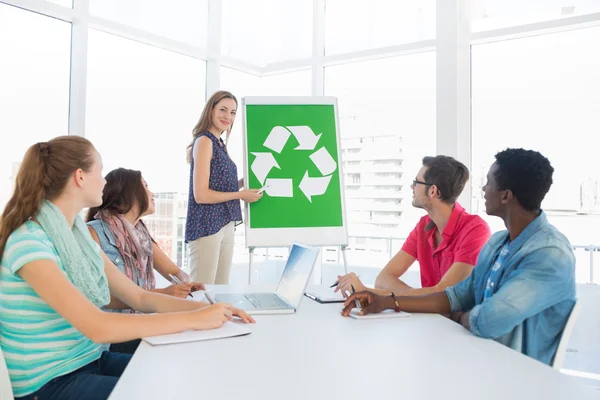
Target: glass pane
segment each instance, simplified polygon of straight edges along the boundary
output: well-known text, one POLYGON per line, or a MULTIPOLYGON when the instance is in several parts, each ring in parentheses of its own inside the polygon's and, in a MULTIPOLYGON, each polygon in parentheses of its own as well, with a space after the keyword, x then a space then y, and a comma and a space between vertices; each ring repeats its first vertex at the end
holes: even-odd
POLYGON ((208 0, 90 0, 90 13, 99 17, 110 20, 174 40, 205 48, 207 41, 208 9, 208 0))
POLYGON ((12 193, 14 179, 23 156, 27 148, 38 141, 45 141, 60 135, 66 135, 68 131, 70 60, 71 24, 6 5, 0 4, 0 52, 1 56, 0 69, 0 130, 4 142, 0 146, 0 211, 12 193))
POLYGON ((406 0, 402 1, 390 0, 326 0, 326 54, 331 55, 421 41, 435 38, 436 26, 436 0, 406 0))
POLYGON ((185 219, 189 178, 189 166, 186 160, 186 146, 190 143, 192 136, 191 132, 200 115, 205 99, 205 62, 192 58, 90 29, 89 35, 86 135, 96 146, 103 158, 105 174, 115 168, 122 167, 140 170, 155 195, 156 213, 146 219, 155 238, 164 250, 173 260, 177 259, 175 234, 185 219))
MULTIPOLYGON (((350 235, 406 237, 424 212, 411 206, 412 192, 409 185, 422 165, 422 158, 427 155, 435 155, 436 109, 436 97, 435 52, 417 54, 334 66, 325 68, 325 94, 339 97, 339 109, 347 216, 350 235)), ((369 259, 380 266, 384 265, 388 254, 382 251, 382 260, 369 259)), ((387 242, 381 242, 382 250, 387 242)), ((359 264, 369 260, 360 260, 359 264)))
POLYGON ((305 58, 310 58, 312 54, 312 40, 313 12, 312 1, 298 0, 255 0, 251 1, 243 0, 223 0, 222 16, 223 20, 222 29, 222 54, 260 66, 275 62, 305 58))
POLYGON ((569 238, 572 244, 600 244, 594 241, 600 221, 600 165, 597 161, 597 150, 600 146, 600 63, 600 27, 472 46, 472 110, 473 132, 473 210, 487 219, 493 230, 504 229, 501 219, 486 217, 481 189, 485 182, 485 176, 497 152, 508 147, 520 147, 537 150, 548 157, 554 168, 554 182, 543 204, 551 222, 569 238))
POLYGON ((593 13, 600 12, 600 1, 596 0, 530 0, 526 1, 516 0, 479 0, 471 2, 472 12, 472 31, 476 32, 521 25, 593 13))

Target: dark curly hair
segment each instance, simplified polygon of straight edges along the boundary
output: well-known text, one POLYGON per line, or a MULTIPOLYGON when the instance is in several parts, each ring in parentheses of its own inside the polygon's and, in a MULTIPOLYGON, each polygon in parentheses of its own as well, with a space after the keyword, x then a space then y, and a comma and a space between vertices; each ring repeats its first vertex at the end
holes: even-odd
POLYGON ((442 155, 433 157, 429 156, 423 158, 422 162, 424 167, 429 167, 424 174, 424 178, 427 183, 437 186, 442 201, 448 204, 454 204, 463 190, 465 185, 469 178, 469 171, 465 165, 451 157, 442 155))
POLYGON ((510 190, 517 199, 522 207, 528 211, 535 211, 540 210, 542 201, 549 190, 553 182, 552 177, 554 170, 547 158, 537 151, 520 149, 507 149, 498 153, 495 155, 497 167, 495 174, 496 183, 499 190, 510 190))

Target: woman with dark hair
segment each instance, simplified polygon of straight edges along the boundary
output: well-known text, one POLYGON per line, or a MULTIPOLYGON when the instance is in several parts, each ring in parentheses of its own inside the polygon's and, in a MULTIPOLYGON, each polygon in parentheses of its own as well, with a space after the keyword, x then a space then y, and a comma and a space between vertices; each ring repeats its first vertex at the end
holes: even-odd
MULTIPOLYGON (((145 290, 186 298, 193 291, 205 289, 202 283, 190 282, 189 275, 176 266, 154 241, 141 218, 155 212, 154 197, 140 171, 118 168, 105 175, 106 185, 103 192, 102 205, 90 208, 86 219, 92 237, 111 260, 130 280, 145 290), (171 282, 171 275, 175 276, 182 284, 173 284, 163 289, 155 288, 154 268, 166 279, 171 282)), ((139 344, 139 340, 131 342, 114 344, 110 347, 111 351, 133 353, 139 344)), ((130 313, 135 312, 114 299, 107 307, 107 311, 130 313)))

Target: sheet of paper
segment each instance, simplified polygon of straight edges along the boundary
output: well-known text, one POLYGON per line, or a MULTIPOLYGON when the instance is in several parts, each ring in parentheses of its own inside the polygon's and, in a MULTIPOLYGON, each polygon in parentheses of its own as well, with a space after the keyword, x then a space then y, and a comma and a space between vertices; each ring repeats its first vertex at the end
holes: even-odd
POLYGON ((399 312, 395 312, 394 310, 386 310, 380 313, 372 314, 368 314, 363 316, 359 315, 359 310, 353 309, 350 313, 349 317, 356 319, 367 319, 390 318, 396 318, 409 317, 412 315, 403 311, 399 312))
POLYGON ((251 331, 245 324, 230 322, 226 322, 222 327, 210 330, 194 331, 186 331, 179 333, 148 337, 144 338, 145 341, 152 345, 161 345, 199 341, 219 339, 246 335, 251 333, 251 331))

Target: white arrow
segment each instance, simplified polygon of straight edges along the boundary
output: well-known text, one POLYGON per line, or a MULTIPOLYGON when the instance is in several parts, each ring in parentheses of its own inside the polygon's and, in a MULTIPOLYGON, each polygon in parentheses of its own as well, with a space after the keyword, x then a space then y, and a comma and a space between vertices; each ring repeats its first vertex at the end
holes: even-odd
POLYGON ((322 175, 330 175, 335 171, 337 166, 335 161, 324 147, 322 147, 310 156, 311 159, 317 168, 318 168, 322 175))
POLYGON ((275 167, 281 169, 271 152, 256 152, 251 154, 255 155, 256 157, 252 163, 251 168, 252 171, 256 177, 260 182, 262 186, 266 178, 272 168, 275 167))
POLYGON ((292 179, 280 179, 270 178, 266 180, 265 185, 269 186, 264 190, 269 196, 274 197, 293 197, 293 183, 292 179))
POLYGON ((290 135, 290 131, 282 126, 275 126, 271 131, 268 136, 264 143, 264 146, 278 153, 280 153, 285 145, 290 135))
POLYGON ((329 183, 331 179, 331 175, 323 177, 308 177, 308 170, 304 176, 299 186, 300 190, 304 193, 308 200, 312 203, 311 195, 312 196, 320 195, 324 194, 327 189, 329 183))
POLYGON ((316 135, 309 126, 287 126, 287 127, 295 137, 299 143, 299 146, 294 150, 314 150, 322 134, 316 135))

